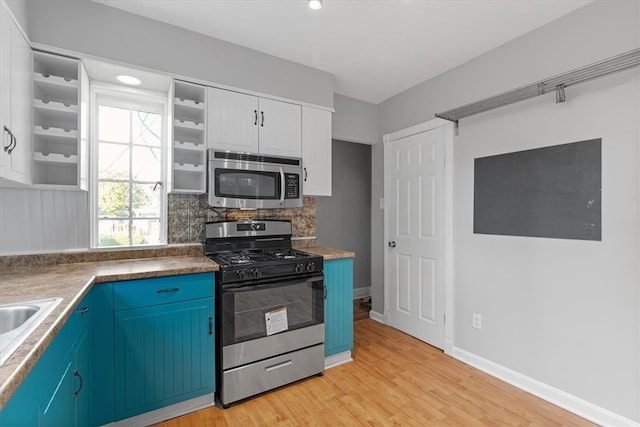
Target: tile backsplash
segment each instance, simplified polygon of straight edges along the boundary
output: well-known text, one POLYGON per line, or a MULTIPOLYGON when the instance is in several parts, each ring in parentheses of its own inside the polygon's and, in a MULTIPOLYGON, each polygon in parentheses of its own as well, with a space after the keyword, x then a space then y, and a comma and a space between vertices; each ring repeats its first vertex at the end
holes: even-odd
POLYGON ((217 208, 208 208, 201 204, 201 196, 185 194, 168 194, 168 244, 191 243, 200 243, 204 241, 204 223, 210 221, 244 219, 282 219, 291 220, 293 232, 294 247, 306 247, 315 245, 316 233, 316 210, 315 197, 304 197, 304 205, 300 208, 244 210, 217 208))

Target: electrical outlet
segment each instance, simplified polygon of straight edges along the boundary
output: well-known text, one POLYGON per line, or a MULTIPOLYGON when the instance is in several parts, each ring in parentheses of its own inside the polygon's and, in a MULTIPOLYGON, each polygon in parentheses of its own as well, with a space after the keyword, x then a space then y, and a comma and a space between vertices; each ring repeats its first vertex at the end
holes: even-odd
POLYGON ((472 322, 472 327, 478 329, 482 329, 482 322, 481 315, 476 313, 473 313, 472 322))

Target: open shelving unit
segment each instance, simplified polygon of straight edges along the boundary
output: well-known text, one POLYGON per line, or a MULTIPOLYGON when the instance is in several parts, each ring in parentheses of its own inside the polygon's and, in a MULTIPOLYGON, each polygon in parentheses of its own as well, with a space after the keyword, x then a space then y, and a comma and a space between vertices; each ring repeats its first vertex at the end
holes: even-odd
POLYGON ((33 184, 38 187, 86 190, 88 153, 85 121, 88 102, 88 77, 80 61, 76 59, 34 50, 33 86, 33 184))
POLYGON ((206 192, 206 128, 205 124, 206 112, 206 87, 192 83, 175 80, 173 87, 173 135, 171 163, 172 179, 172 192, 201 194, 206 192))

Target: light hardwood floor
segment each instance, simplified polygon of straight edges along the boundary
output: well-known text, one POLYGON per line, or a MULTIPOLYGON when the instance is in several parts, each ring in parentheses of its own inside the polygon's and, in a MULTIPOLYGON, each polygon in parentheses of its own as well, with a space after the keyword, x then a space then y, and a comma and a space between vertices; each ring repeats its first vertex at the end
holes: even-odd
POLYGON ((439 350, 403 333, 369 319, 355 321, 355 344, 352 362, 327 370, 323 377, 313 377, 268 393, 225 410, 209 408, 159 424, 164 427, 205 426, 421 426, 593 426, 594 424, 451 358, 439 350))

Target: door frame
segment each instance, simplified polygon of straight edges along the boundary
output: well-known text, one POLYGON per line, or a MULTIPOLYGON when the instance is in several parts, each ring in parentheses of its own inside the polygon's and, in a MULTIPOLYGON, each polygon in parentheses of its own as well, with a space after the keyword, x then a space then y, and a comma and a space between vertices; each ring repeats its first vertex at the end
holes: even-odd
POLYGON ((391 143, 400 139, 438 128, 444 128, 444 153, 445 159, 444 174, 445 202, 444 213, 445 217, 444 268, 444 285, 445 289, 444 296, 444 352, 449 355, 453 355, 454 339, 454 256, 453 240, 454 220, 453 198, 454 187, 453 183, 454 153, 453 146, 456 124, 443 119, 434 119, 401 130, 383 135, 384 165, 384 190, 383 194, 384 206, 384 300, 383 323, 390 324, 390 286, 389 249, 387 245, 390 234, 389 216, 387 213, 390 206, 391 185, 389 181, 391 156, 390 158, 391 143))

